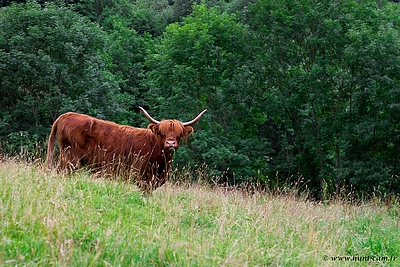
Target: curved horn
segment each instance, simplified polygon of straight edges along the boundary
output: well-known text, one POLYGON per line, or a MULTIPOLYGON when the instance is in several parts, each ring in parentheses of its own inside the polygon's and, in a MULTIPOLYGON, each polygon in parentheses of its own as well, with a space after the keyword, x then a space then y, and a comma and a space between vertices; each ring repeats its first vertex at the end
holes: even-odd
POLYGON ((151 117, 145 109, 140 106, 139 107, 139 108, 143 113, 147 119, 151 122, 156 124, 160 124, 160 121, 158 121, 151 117))
POLYGON ((198 121, 207 110, 208 109, 204 109, 197 117, 192 120, 188 122, 183 122, 183 124, 182 122, 183 126, 188 126, 192 125, 198 121))

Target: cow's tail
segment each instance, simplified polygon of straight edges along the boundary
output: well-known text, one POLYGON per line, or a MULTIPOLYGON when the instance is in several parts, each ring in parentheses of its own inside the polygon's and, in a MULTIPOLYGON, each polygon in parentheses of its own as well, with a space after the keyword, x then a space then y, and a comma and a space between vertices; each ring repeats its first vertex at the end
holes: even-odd
POLYGON ((55 139, 57 130, 58 120, 56 120, 53 125, 52 128, 48 141, 47 152, 47 156, 46 163, 49 168, 51 168, 52 167, 54 151, 55 147, 55 139))

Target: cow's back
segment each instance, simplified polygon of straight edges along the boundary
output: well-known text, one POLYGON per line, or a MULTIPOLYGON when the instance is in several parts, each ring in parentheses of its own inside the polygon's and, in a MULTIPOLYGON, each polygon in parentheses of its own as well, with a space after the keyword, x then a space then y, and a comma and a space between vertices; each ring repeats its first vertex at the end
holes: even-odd
POLYGON ((81 163, 93 165, 96 167, 101 167, 106 164, 117 164, 132 165, 137 157, 146 157, 151 155, 154 150, 160 150, 156 147, 157 141, 157 136, 152 133, 150 129, 144 129, 121 125, 111 122, 97 119, 87 115, 69 112, 60 116, 57 121, 57 140, 60 147, 60 151, 64 151, 64 157, 74 165, 81 163))

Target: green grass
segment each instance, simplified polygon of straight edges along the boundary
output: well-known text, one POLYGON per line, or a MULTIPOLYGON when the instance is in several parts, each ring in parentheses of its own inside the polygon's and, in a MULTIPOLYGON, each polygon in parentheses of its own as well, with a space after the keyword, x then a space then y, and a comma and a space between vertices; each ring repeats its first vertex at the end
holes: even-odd
POLYGON ((315 203, 289 195, 270 195, 260 192, 248 194, 235 190, 213 189, 203 186, 176 186, 168 184, 156 190, 151 196, 143 197, 136 186, 97 178, 83 172, 60 176, 44 170, 40 167, 4 160, 0 164, 0 266, 396 266, 400 264, 399 211, 398 204, 389 208, 378 201, 355 205, 339 201, 328 204, 315 203), (396 257, 395 261, 371 261, 372 257, 392 257, 396 257), (347 262, 340 256, 359 257, 347 262), (353 261, 362 257, 370 257, 369 261, 353 261))

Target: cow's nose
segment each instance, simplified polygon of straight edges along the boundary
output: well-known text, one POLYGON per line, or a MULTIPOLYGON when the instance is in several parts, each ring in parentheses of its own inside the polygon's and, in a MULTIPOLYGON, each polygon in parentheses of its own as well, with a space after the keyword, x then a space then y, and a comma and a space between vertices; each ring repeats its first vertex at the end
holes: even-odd
POLYGON ((175 143, 175 141, 166 141, 168 147, 174 147, 175 143))

